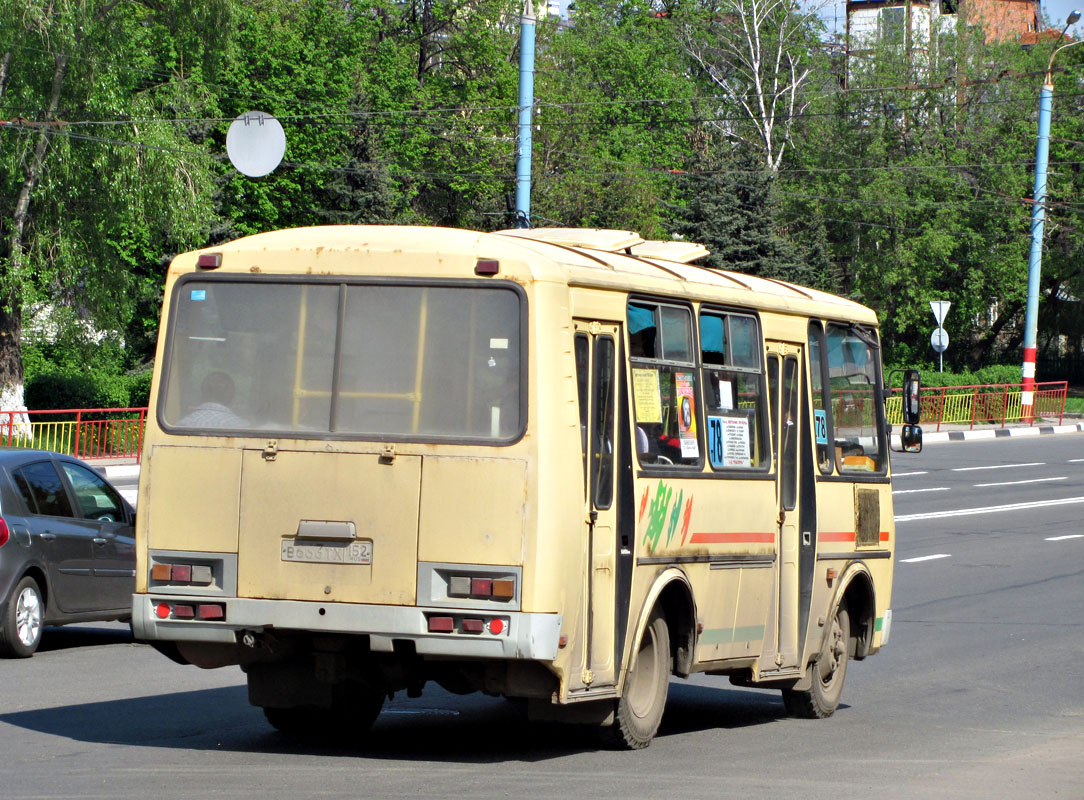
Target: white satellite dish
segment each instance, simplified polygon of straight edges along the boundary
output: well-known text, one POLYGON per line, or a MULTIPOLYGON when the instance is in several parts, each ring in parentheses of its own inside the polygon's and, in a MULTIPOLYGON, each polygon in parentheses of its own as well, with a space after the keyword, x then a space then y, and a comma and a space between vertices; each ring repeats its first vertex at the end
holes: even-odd
POLYGON ((226 150, 232 165, 242 174, 252 177, 259 177, 269 174, 280 164, 285 152, 286 141, 284 131, 280 123, 271 115, 261 111, 249 111, 236 118, 229 127, 226 139, 226 150))

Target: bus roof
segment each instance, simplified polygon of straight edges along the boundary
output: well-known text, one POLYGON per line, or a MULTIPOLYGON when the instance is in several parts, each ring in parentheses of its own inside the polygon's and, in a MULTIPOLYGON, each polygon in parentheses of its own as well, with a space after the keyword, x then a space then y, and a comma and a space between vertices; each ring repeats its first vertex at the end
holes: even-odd
POLYGON ((525 263, 533 280, 671 296, 814 316, 823 316, 871 324, 877 322, 873 310, 845 298, 782 281, 686 263, 709 254, 700 244, 681 242, 646 242, 634 232, 591 229, 531 229, 488 233, 459 229, 418 226, 321 226, 280 230, 244 237, 199 252, 223 254, 223 270, 337 274, 343 267, 323 259, 348 253, 397 256, 411 253, 437 255, 436 264, 418 272, 423 275, 440 275, 443 270, 461 276, 464 259, 507 259, 525 263), (263 257, 274 253, 295 256, 277 268, 263 257))

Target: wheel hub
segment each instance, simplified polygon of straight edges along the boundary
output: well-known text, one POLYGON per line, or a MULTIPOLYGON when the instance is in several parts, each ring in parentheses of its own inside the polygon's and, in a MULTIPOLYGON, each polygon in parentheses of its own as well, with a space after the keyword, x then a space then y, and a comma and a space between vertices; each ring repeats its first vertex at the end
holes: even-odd
POLYGON ((42 621, 42 614, 40 600, 37 594, 29 588, 25 588, 18 597, 15 611, 16 631, 20 642, 25 646, 29 647, 36 642, 40 633, 42 621))

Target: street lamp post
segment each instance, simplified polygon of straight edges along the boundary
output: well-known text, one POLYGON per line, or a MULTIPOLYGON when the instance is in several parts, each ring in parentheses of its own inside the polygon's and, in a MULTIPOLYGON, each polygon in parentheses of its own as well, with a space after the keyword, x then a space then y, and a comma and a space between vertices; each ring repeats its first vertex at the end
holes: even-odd
MULTIPOLYGON (((1059 52, 1084 40, 1078 40, 1055 48, 1051 54, 1040 95, 1034 188, 1031 221, 1031 242, 1028 273, 1028 287, 1025 320, 1024 350, 1022 372, 1022 418, 1029 420, 1033 418, 1035 371, 1037 340, 1037 312, 1045 215, 1046 177, 1049 146, 1049 136, 1053 89, 1052 71, 1054 59, 1059 52)), ((1074 9, 1067 17, 1066 24, 1055 44, 1060 42, 1069 26, 1079 21, 1081 13, 1074 9)))

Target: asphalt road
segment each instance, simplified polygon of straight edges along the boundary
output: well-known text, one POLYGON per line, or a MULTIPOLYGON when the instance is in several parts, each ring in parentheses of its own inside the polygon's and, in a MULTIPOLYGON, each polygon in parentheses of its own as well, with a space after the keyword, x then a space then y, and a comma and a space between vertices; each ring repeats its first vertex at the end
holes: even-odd
POLYGON ((884 652, 849 669, 842 708, 828 721, 787 719, 777 692, 733 688, 721 677, 674 681, 660 735, 647 751, 629 753, 604 750, 589 730, 525 724, 514 703, 478 696, 456 697, 434 688, 415 700, 397 696, 364 739, 321 748, 297 744, 274 733, 248 703, 239 670, 206 671, 176 665, 129 639, 122 625, 48 629, 42 650, 31 660, 0 662, 0 798, 55 798, 328 797, 758 797, 999 798, 1084 796, 1084 453, 1084 434, 931 445, 921 455, 895 456, 898 535, 893 631, 884 652))

